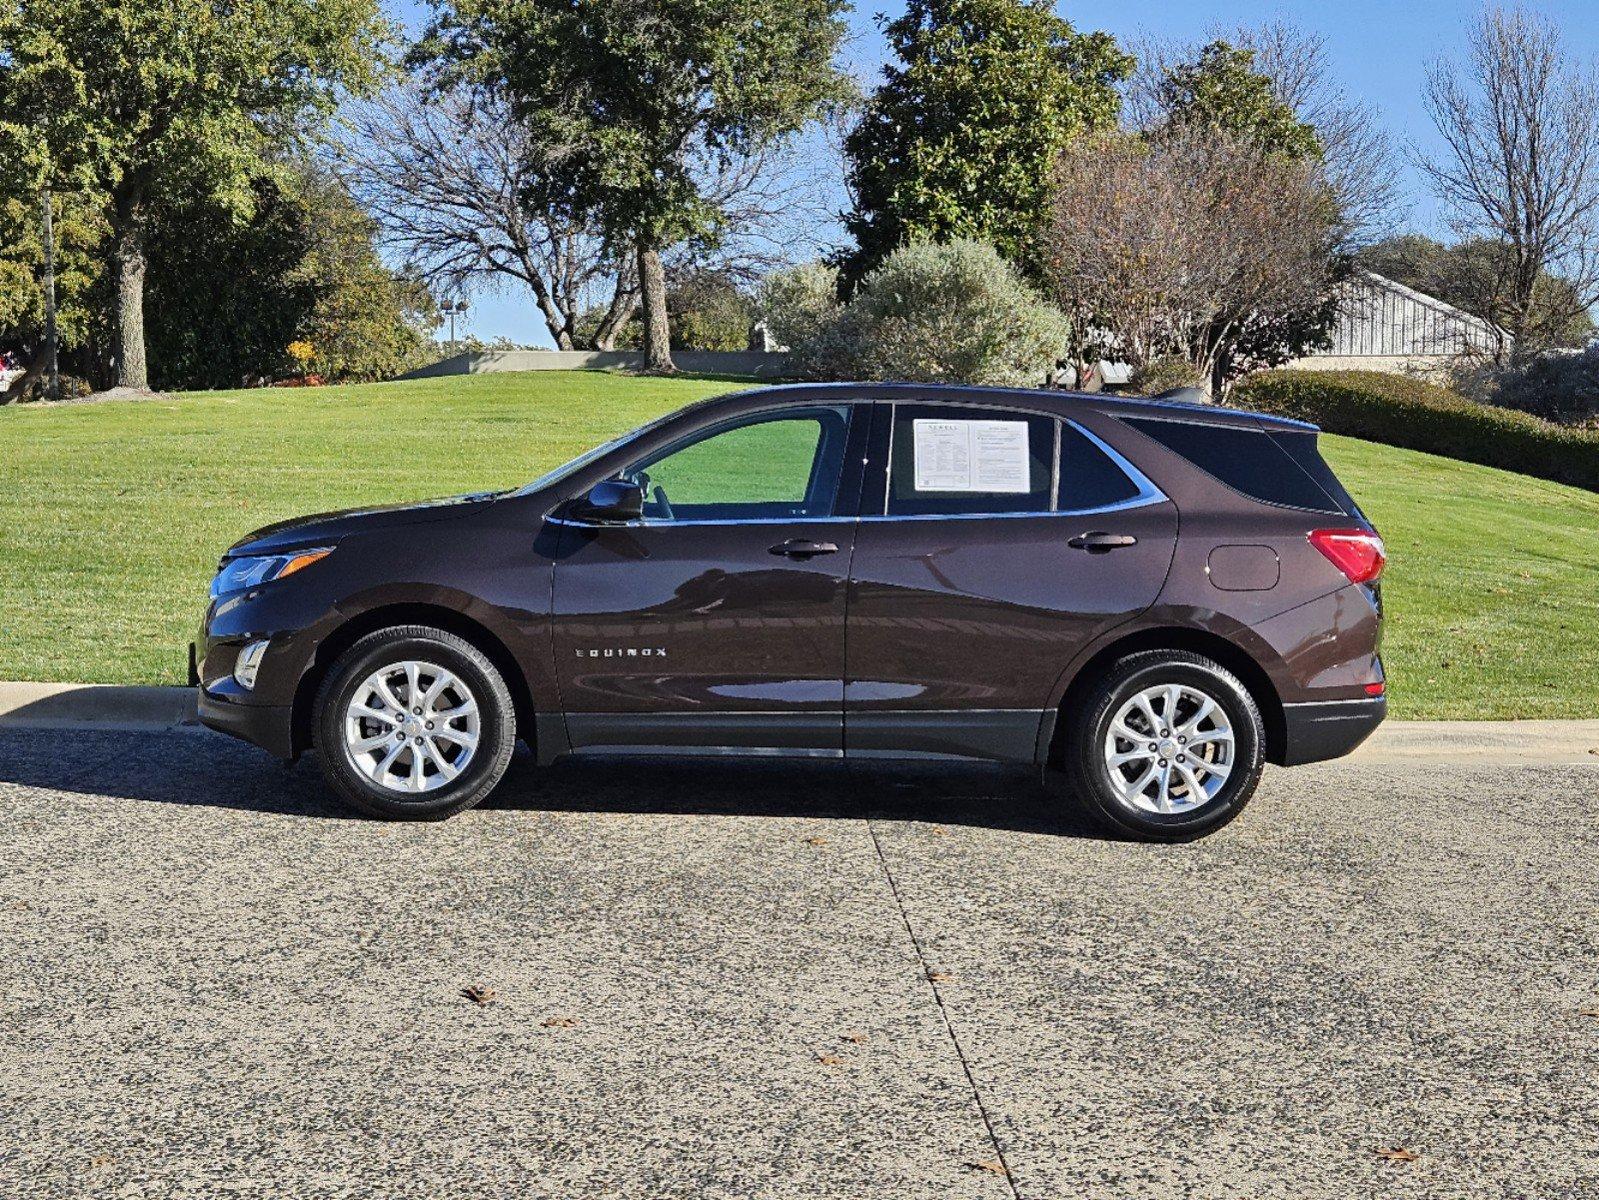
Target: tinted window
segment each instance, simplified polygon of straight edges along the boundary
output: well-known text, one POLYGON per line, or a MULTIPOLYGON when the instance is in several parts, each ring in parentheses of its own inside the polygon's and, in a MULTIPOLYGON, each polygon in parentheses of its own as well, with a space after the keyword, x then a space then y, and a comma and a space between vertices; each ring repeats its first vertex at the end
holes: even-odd
POLYGON ((993 514, 1051 512, 1054 451, 1054 419, 1044 416, 979 407, 896 404, 894 410, 887 510, 888 515, 993 514))
POLYGON ((722 428, 670 448, 622 473, 645 484, 645 517, 652 519, 750 519, 774 517, 831 515, 842 462, 847 420, 844 409, 818 409, 757 418, 722 428))
POLYGON ((1128 418, 1126 422, 1242 494, 1269 503, 1319 511, 1340 512, 1340 506, 1263 430, 1153 419, 1128 418))
POLYGON ((1308 431, 1301 432, 1273 431, 1271 436, 1295 462, 1349 516, 1361 516, 1358 506, 1319 453, 1316 433, 1308 431))
POLYGON ((1061 428, 1059 507, 1062 511, 1078 511, 1107 507, 1135 499, 1141 490, 1116 463, 1088 437, 1071 425, 1063 424, 1061 428))

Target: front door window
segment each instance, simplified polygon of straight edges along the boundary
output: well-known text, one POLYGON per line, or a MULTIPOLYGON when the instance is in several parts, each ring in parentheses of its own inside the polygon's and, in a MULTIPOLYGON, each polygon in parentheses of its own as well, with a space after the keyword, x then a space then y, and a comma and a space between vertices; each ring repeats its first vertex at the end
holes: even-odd
POLYGON ((645 518, 658 521, 711 520, 724 522, 819 517, 832 515, 843 458, 847 422, 844 409, 817 408, 746 420, 669 448, 623 472, 645 486, 645 518))

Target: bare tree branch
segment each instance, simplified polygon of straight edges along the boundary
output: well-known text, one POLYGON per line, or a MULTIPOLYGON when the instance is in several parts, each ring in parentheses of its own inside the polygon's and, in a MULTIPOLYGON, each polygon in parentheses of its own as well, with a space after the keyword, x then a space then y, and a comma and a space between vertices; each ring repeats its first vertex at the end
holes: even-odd
POLYGON ((1418 163, 1450 210, 1458 236, 1487 238, 1503 248, 1486 314, 1509 333, 1514 345, 1500 347, 1501 360, 1517 345, 1530 346, 1547 339, 1545 325, 1560 325, 1599 303, 1599 73, 1592 64, 1577 65, 1567 53, 1554 23, 1518 8, 1486 10, 1469 33, 1466 64, 1440 60, 1428 70, 1423 99, 1445 147, 1437 156, 1417 155, 1418 163), (1559 276, 1571 289, 1566 311, 1550 311, 1539 282, 1545 272, 1559 276))
POLYGON ((608 316, 592 339, 597 348, 606 348, 637 303, 638 291, 630 254, 555 213, 530 210, 526 200, 534 173, 555 169, 561 150, 514 120, 506 103, 488 92, 463 87, 437 94, 410 83, 348 108, 334 150, 335 169, 379 224, 385 248, 406 261, 426 282, 443 291, 467 291, 515 280, 529 289, 557 348, 572 349, 582 341, 577 317, 592 304, 604 304, 608 316))

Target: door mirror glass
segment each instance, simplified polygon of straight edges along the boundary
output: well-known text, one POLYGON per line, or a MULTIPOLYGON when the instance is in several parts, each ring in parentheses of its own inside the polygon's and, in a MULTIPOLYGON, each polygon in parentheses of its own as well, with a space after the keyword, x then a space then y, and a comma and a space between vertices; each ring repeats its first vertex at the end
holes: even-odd
POLYGON ((597 483, 575 507, 573 515, 582 520, 606 523, 634 521, 642 517, 644 502, 643 487, 633 480, 609 479, 597 483))

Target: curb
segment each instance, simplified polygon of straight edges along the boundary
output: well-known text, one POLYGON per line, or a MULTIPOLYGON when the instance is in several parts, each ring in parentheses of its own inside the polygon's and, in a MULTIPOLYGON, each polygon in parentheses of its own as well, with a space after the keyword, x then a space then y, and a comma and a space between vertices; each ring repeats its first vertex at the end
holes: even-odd
POLYGON ((15 682, 0 682, 0 728, 152 731, 197 724, 195 689, 187 687, 135 686, 15 682))
MULTIPOLYGON (((1599 766, 1599 720, 1515 720, 1511 721, 1387 721, 1352 756, 1353 761, 1367 765, 1401 765, 1431 761, 1487 765, 1523 764, 1599 766)), ((0 728, 123 731, 156 731, 197 725, 195 689, 186 687, 0 682, 0 728)))

